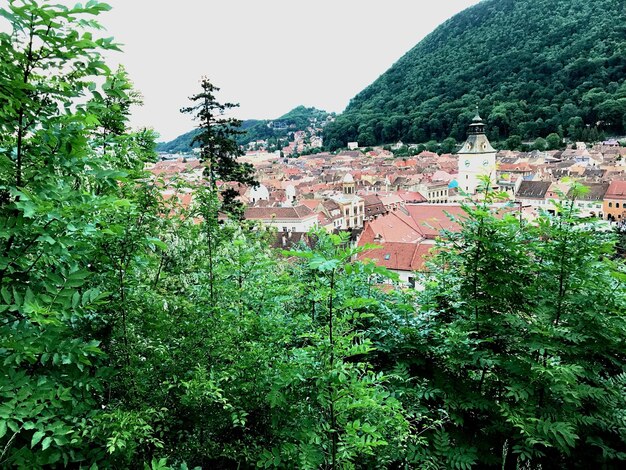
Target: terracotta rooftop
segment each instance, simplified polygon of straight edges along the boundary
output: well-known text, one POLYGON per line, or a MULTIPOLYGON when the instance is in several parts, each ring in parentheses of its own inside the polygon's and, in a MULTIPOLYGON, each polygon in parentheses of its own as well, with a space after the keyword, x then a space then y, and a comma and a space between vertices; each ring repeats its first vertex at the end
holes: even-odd
POLYGON ((616 181, 612 181, 605 194, 605 199, 626 199, 626 181, 614 180, 616 181))
POLYGON ((414 205, 407 205, 406 208, 420 231, 423 237, 429 239, 433 239, 439 236, 442 230, 458 231, 460 227, 459 223, 451 219, 451 217, 462 218, 465 216, 465 212, 461 206, 457 205, 435 204, 418 204, 414 205))
POLYGON ((274 218, 279 219, 292 219, 299 220, 311 217, 317 217, 308 207, 302 205, 294 207, 250 207, 246 209, 244 217, 247 219, 261 220, 265 220, 274 218))
POLYGON ((423 238, 418 227, 413 219, 408 215, 401 211, 394 211, 388 213, 373 220, 366 222, 361 239, 362 243, 398 242, 407 243, 415 243, 419 241, 423 238))
POLYGON ((430 250, 436 246, 432 243, 414 243, 387 242, 383 243, 379 243, 380 248, 373 249, 362 252, 358 256, 359 260, 371 259, 379 266, 383 266, 389 269, 408 271, 419 271, 423 269, 430 250))

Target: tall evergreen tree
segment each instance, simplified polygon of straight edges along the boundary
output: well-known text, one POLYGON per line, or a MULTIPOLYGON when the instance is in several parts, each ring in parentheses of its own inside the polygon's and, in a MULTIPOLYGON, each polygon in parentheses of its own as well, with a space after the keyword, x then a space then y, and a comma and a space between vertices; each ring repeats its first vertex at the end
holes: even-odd
MULTIPOLYGON (((190 97, 193 106, 183 108, 180 112, 192 114, 198 122, 199 133, 192 139, 192 145, 196 143, 200 144, 200 159, 206 166, 204 175, 208 177, 210 190, 216 194, 218 190, 218 181, 225 183, 235 182, 247 185, 256 185, 254 178, 254 170, 251 164, 237 162, 237 158, 243 154, 236 140, 236 136, 242 133, 239 129, 241 121, 231 117, 223 117, 225 112, 239 105, 231 103, 220 103, 214 95, 220 90, 205 77, 201 81, 201 92, 190 97)), ((237 191, 230 186, 220 191, 223 201, 223 208, 232 213, 241 215, 241 206, 235 199, 238 195, 237 191)))

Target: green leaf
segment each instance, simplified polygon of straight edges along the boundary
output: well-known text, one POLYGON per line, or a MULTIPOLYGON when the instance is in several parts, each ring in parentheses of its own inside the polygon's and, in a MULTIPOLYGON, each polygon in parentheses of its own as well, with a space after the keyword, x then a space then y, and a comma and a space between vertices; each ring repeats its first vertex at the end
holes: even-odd
POLYGON ((52 438, 50 437, 46 437, 42 442, 42 450, 46 450, 50 445, 52 442, 52 438))
POLYGON ((45 435, 45 432, 43 431, 36 431, 33 435, 31 441, 31 448, 32 448, 40 442, 45 435))
POLYGON ((12 297, 10 293, 6 287, 2 287, 2 289, 0 289, 0 293, 4 301, 7 305, 10 305, 12 300, 12 297))

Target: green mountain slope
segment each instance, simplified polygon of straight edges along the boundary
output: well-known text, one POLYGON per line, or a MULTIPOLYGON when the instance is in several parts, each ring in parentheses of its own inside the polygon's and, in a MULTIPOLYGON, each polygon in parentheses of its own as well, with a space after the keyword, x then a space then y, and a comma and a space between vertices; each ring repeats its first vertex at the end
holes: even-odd
POLYGON ((363 145, 401 140, 419 142, 451 136, 461 140, 478 104, 496 140, 514 134, 531 138, 555 132, 578 139, 588 127, 597 126, 608 134, 624 133, 626 108, 626 22, 626 9, 624 0, 485 0, 445 22, 410 51, 372 84, 352 99, 346 110, 325 132, 325 141, 332 148, 356 139, 363 145))
MULTIPOLYGON (((303 106, 299 106, 274 120, 244 120, 240 129, 246 132, 238 137, 237 141, 241 146, 259 140, 276 140, 286 138, 289 132, 300 130, 304 130, 313 123, 319 123, 325 121, 330 114, 325 111, 317 109, 313 107, 309 108, 303 106)), ((157 151, 170 153, 187 152, 191 149, 191 141, 198 131, 196 129, 181 135, 171 141, 158 144, 157 151)))

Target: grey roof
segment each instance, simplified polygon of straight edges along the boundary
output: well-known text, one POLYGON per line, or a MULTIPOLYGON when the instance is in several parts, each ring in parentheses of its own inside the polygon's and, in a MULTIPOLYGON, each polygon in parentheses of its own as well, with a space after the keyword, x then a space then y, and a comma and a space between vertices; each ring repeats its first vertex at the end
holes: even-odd
POLYGON ((522 182, 516 195, 519 198, 544 198, 551 184, 550 182, 538 181, 522 181, 522 182))
POLYGON ((602 177, 606 173, 606 169, 596 168, 586 168, 583 174, 584 177, 602 177))
MULTIPOLYGON (((584 185, 590 190, 583 195, 577 196, 577 199, 587 201, 602 201, 609 187, 609 183, 585 183, 584 185)), ((567 193, 569 198, 572 194, 572 189, 567 193)))

